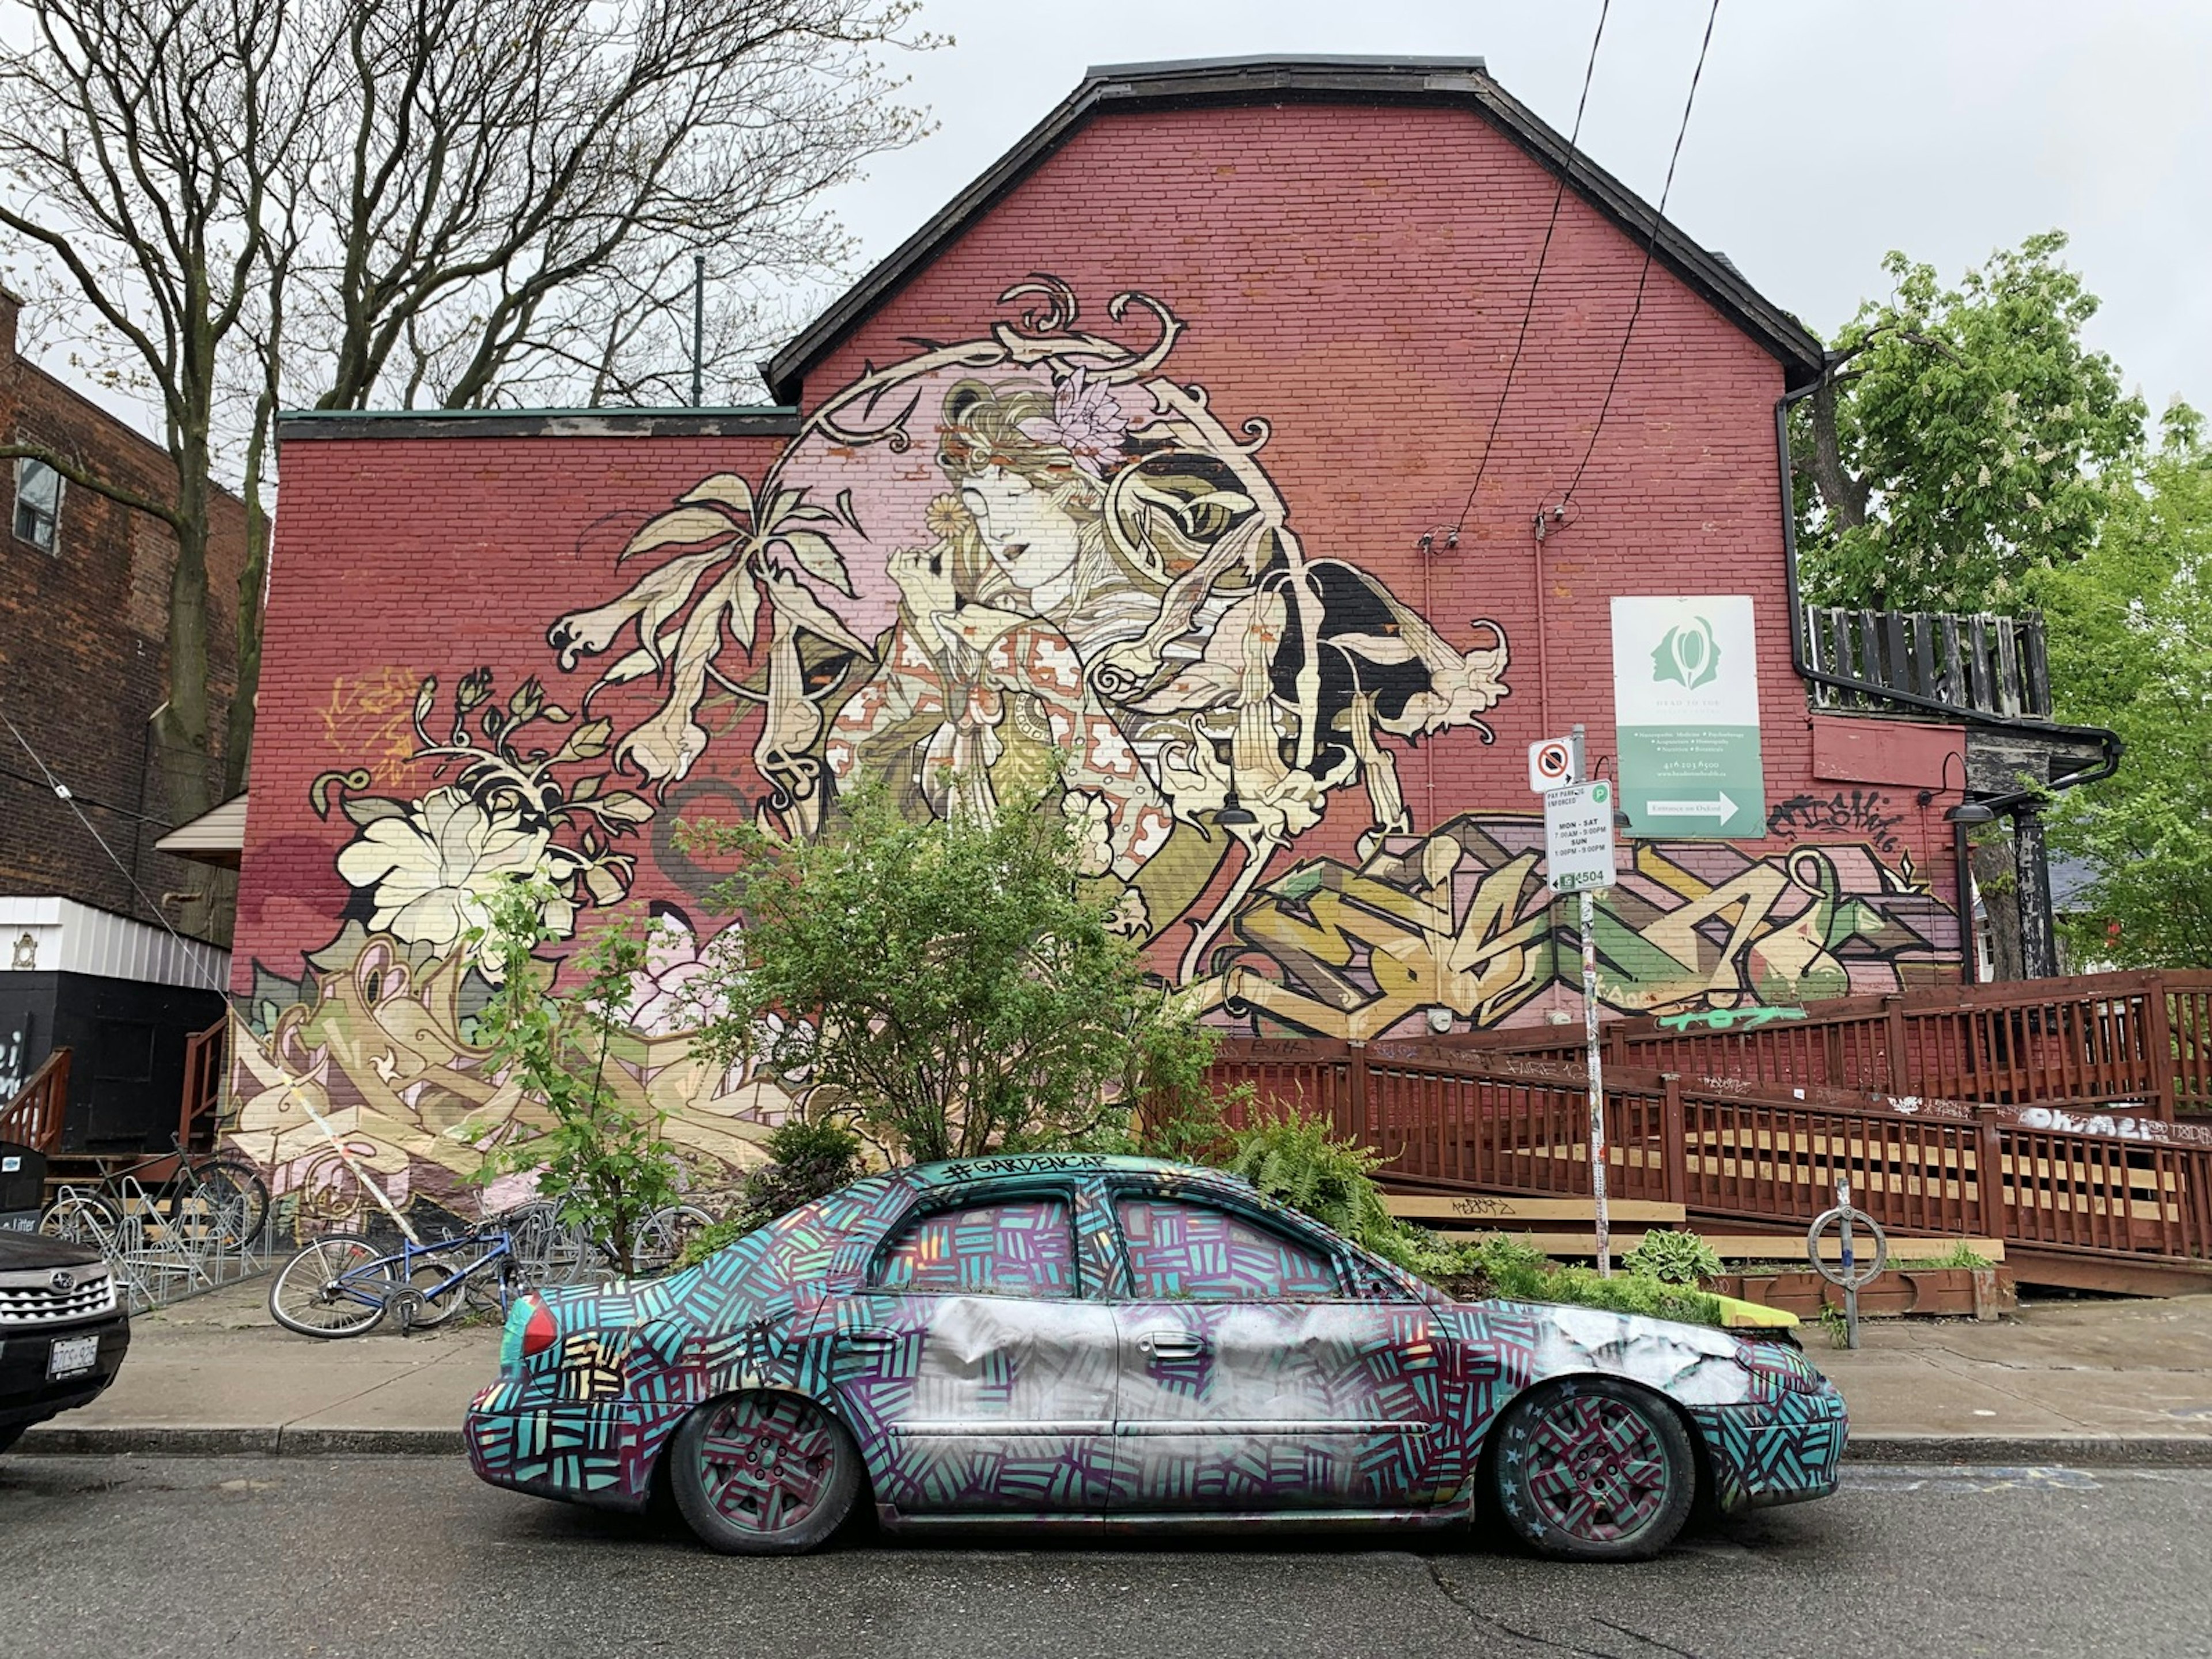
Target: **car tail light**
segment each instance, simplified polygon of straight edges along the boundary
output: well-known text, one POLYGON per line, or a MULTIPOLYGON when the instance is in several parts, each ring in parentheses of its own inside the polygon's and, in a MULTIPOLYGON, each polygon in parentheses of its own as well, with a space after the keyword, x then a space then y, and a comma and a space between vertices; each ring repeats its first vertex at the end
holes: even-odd
POLYGON ((523 1329, 520 1352, 526 1359, 553 1346, 556 1334, 556 1323, 549 1306, 541 1300, 532 1297, 533 1306, 523 1329))

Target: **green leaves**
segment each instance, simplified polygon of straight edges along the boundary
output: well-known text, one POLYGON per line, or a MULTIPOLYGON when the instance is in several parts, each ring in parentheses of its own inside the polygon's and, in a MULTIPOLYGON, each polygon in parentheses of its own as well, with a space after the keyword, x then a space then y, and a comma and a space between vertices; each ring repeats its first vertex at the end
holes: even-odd
POLYGON ((2052 817, 2052 846, 2089 864, 2094 880, 2069 907, 2064 923, 2079 965, 2212 967, 2212 462, 2194 411, 2181 407, 2166 418, 2166 445, 2144 470, 2144 488, 2118 496, 2095 547, 2069 568, 2039 573, 2027 585, 2031 598, 2045 610, 2054 697, 2060 718, 2112 727, 2127 748, 2116 777, 2061 797, 2052 817))
POLYGON ((659 1133, 664 1115, 647 1101, 641 1085, 612 1058, 634 978, 647 969, 647 941, 620 920, 599 931, 563 965, 575 975, 566 995, 554 994, 555 968, 537 959, 536 951, 556 937, 543 918, 558 895, 549 884, 517 881, 491 896, 484 952, 503 971, 495 993, 478 1017, 477 1035, 526 1092, 545 1104, 551 1121, 542 1134, 503 1144, 487 1156, 482 1179, 503 1171, 538 1170, 538 1191, 559 1203, 563 1220, 583 1225, 619 1263, 629 1261, 633 1233, 649 1213, 675 1200, 678 1167, 659 1133))
POLYGON ((1189 1015, 1150 985, 1138 950, 1107 930, 1107 908, 1076 894, 1075 859, 1054 779, 1030 799, 1005 800, 994 819, 910 820, 878 789, 855 793, 818 839, 786 842, 752 825, 690 827, 689 841, 743 860, 715 896, 743 922, 744 958, 717 963, 698 986, 703 1005, 724 1010, 704 1028, 702 1048, 717 1060, 751 1060, 775 1074, 825 1090, 878 1141, 913 1160, 1065 1146, 1116 1131, 1146 1072, 1188 1075, 1176 1054, 1206 1040, 1189 1015))
POLYGON ((1829 387, 1793 411, 1793 468, 1814 486, 1798 490, 1800 545, 1806 596, 1818 602, 1908 610, 2014 611, 2023 607, 2029 573, 2071 563, 2087 550, 2140 455, 2145 411, 2140 399, 2124 394, 2117 365, 2082 345, 2080 331, 2099 303, 2058 260, 2067 239, 2052 231, 1995 254, 1954 289, 1942 289, 1933 269, 1893 252, 1883 263, 1896 285, 1887 301, 1869 301, 1835 338, 1829 387))

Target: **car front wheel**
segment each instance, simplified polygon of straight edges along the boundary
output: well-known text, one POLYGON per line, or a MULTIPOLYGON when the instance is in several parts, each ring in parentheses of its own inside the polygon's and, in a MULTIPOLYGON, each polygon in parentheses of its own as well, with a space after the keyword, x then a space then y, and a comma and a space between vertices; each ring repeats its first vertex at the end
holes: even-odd
POLYGON ((1580 1376, 1539 1385, 1514 1402, 1499 1425, 1493 1462, 1493 1491, 1498 1511, 1522 1539, 1543 1554, 1578 1560, 1638 1560, 1655 1556, 1676 1537, 1690 1512, 1695 1493, 1695 1462, 1687 1431, 1673 1409, 1649 1391, 1613 1377, 1580 1376))
POLYGON ((700 1540, 720 1553, 737 1554, 789 1554, 812 1550, 833 1534, 849 1512, 860 1486, 860 1456, 847 1431, 821 1407, 797 1395, 752 1391, 725 1396, 702 1405, 685 1419, 671 1444, 670 1482, 679 1511, 700 1540))

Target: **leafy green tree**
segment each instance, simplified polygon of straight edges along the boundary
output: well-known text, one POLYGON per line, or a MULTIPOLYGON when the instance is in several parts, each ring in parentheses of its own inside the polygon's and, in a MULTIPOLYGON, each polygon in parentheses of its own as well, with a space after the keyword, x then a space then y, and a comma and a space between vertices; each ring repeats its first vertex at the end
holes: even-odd
POLYGON ((2212 456, 2196 412, 2179 405, 2165 417, 2165 445, 2146 468, 2142 488, 2119 499, 2096 545, 2071 568, 2039 574, 2029 589, 2046 615, 2053 692, 2061 717, 2111 726, 2126 742, 2127 755, 2114 778, 2061 798, 2053 815, 2053 844, 2083 858, 2096 873, 2080 911, 2065 922, 2077 960, 2135 965, 2212 967, 2212 456))
POLYGON ((554 1119, 545 1133, 504 1144, 488 1158, 483 1175, 537 1170, 538 1193, 558 1203, 562 1220, 582 1227, 619 1262, 629 1261, 634 1233, 647 1216, 677 1200, 678 1165, 660 1133, 664 1115, 643 1103, 642 1091, 624 1091, 610 1061, 628 1034, 622 1016, 634 978, 647 969, 647 945, 630 927, 618 922, 600 929, 564 964, 580 975, 567 995, 552 991, 553 966, 537 958, 536 951, 558 937, 544 921, 547 904, 557 896, 549 884, 518 881, 492 895, 477 942, 498 986, 478 1018, 480 1038, 528 1094, 544 1102, 554 1119))
POLYGON ((2022 608, 2029 572, 2069 564, 2087 552, 2112 503, 2127 494, 2142 447, 2145 407, 2124 390, 2113 361, 2084 347, 2080 332, 2100 303, 2058 259, 2068 239, 2053 230, 1996 253, 1953 289, 1943 288, 1934 269, 1893 251, 1883 262, 1895 286, 1887 300, 1867 301, 1833 340, 1829 370, 1815 394, 1793 411, 1792 469, 1812 487, 1798 490, 1800 560, 1808 599, 1901 610, 2012 611, 2022 608))
POLYGON ((1207 1040, 1177 1000, 1152 982, 1137 945, 1112 930, 1110 912, 1077 892, 1077 850, 1053 780, 1030 799, 1004 801, 993 818, 908 819, 879 788, 859 790, 818 838, 786 842, 750 824, 693 826, 690 839, 743 862, 714 896, 741 921, 743 949, 700 977, 701 1051, 719 1060, 750 1060, 825 1091, 880 1144, 916 1162, 1006 1149, 1061 1146, 1121 1134, 1149 1072, 1187 1073, 1190 1051, 1207 1040))
POLYGON ((770 1132, 764 1143, 771 1162, 748 1174, 726 1214, 687 1240, 678 1265, 689 1267, 793 1209, 836 1190, 866 1173, 860 1138, 838 1123, 793 1117, 770 1132))

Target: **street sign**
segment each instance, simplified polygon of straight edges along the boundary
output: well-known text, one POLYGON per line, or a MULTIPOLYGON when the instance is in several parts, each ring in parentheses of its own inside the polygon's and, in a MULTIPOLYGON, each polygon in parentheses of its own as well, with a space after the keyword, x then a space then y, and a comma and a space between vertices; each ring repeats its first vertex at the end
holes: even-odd
POLYGON ((1545 794, 1547 884, 1553 891, 1565 893, 1610 887, 1616 880, 1613 827, 1613 796, 1610 785, 1599 781, 1552 790, 1545 794))
POLYGON ((1765 835, 1765 809, 1759 728, 1753 600, 1747 596, 1615 597, 1612 602, 1613 655, 1620 804, 1636 835, 1679 839, 1754 838, 1765 835))
POLYGON ((1547 738, 1529 744, 1528 750, 1530 788, 1541 795, 1575 781, 1575 763, 1572 740, 1569 738, 1547 738))

